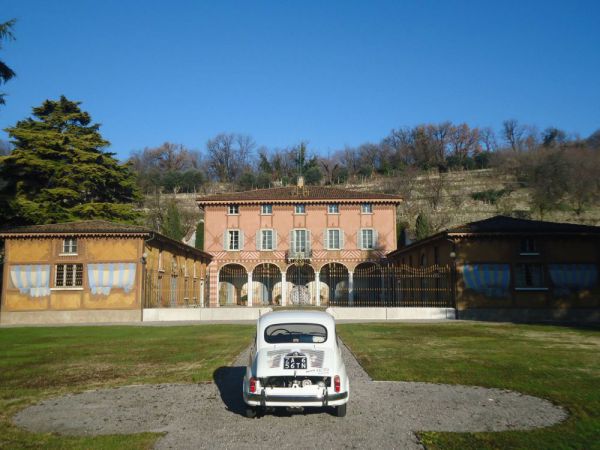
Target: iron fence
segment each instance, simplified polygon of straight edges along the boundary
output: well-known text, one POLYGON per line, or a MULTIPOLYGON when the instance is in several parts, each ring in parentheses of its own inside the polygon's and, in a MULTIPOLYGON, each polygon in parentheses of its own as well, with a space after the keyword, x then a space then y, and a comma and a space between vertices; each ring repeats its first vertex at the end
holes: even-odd
POLYGON ((199 277, 187 276, 159 271, 146 270, 144 275, 143 284, 143 303, 145 308, 160 308, 197 307, 208 306, 208 283, 199 277))

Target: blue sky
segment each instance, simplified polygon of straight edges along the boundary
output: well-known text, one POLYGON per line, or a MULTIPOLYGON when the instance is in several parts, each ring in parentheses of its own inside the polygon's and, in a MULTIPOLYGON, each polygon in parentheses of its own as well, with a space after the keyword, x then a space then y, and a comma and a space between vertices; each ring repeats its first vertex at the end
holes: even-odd
POLYGON ((169 141, 204 150, 206 140, 222 131, 251 134, 260 146, 282 147, 308 140, 309 148, 322 154, 368 141, 378 141, 394 127, 446 120, 499 128, 503 119, 512 118, 544 128, 551 125, 585 137, 600 126, 600 1, 271 1, 122 1, 63 0, 59 1, 1 0, 0 21, 17 18, 16 42, 5 44, 0 56, 18 75, 0 89, 8 94, 6 106, 0 108, 0 128, 4 128, 29 115, 32 107, 63 94, 81 104, 102 127, 101 131, 119 157, 125 159, 131 151, 169 141))

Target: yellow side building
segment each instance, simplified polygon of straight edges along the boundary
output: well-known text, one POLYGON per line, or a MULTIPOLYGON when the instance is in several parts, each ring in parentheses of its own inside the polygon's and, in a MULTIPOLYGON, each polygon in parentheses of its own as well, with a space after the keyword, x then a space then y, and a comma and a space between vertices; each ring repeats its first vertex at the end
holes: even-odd
POLYGON ((142 227, 102 221, 86 221, 58 224, 18 227, 0 232, 0 239, 4 240, 3 278, 1 295, 0 324, 92 323, 99 322, 130 322, 141 321, 143 307, 179 306, 202 307, 208 299, 206 288, 207 267, 211 259, 211 255, 142 227))

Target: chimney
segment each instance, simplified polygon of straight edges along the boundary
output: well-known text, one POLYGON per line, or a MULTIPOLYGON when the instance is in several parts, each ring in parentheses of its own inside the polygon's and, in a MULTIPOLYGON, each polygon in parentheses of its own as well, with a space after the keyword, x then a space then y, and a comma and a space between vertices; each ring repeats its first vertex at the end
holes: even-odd
POLYGON ((297 187, 299 188, 303 188, 304 186, 304 177, 302 176, 298 176, 297 181, 297 187))

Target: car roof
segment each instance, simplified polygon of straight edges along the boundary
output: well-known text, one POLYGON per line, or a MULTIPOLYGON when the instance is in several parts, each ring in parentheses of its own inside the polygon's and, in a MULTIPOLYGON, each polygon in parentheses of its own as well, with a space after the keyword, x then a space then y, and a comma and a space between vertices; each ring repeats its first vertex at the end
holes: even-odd
POLYGON ((291 310, 287 310, 281 311, 270 312, 260 317, 258 321, 258 326, 264 328, 273 324, 288 323, 316 323, 321 324, 329 328, 333 328, 335 324, 334 318, 328 313, 321 311, 291 310))

